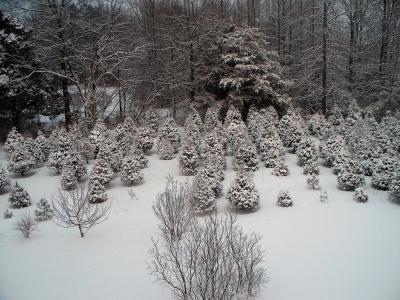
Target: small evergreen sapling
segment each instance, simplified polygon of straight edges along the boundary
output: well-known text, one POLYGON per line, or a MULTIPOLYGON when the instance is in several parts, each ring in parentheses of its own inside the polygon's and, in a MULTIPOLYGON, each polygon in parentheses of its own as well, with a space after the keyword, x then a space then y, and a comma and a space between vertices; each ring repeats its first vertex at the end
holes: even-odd
POLYGON ((285 162, 284 158, 280 156, 275 162, 275 164, 274 168, 272 172, 273 175, 280 176, 288 176, 289 174, 289 169, 285 162))
POLYGON ((174 152, 174 153, 178 153, 179 148, 181 144, 181 141, 177 126, 175 120, 172 118, 168 118, 161 128, 160 127, 159 136, 158 134, 159 139, 168 137, 173 146, 174 152))
POLYGON ((57 146, 58 144, 58 150, 65 155, 71 150, 72 146, 72 140, 70 136, 65 130, 66 129, 61 129, 59 132, 57 146))
POLYGON ((38 134, 35 140, 36 144, 38 145, 42 152, 46 160, 47 160, 48 157, 51 151, 51 148, 48 140, 40 130, 39 130, 38 134))
POLYGON ((148 163, 148 159, 145 155, 143 151, 139 148, 135 147, 132 151, 132 157, 137 161, 138 161, 142 169, 146 167, 148 163))
POLYGON ((90 183, 88 192, 89 202, 93 204, 100 203, 104 202, 108 200, 108 196, 106 192, 105 187, 99 180, 95 180, 90 183))
POLYGON ((256 150, 254 146, 250 140, 243 140, 243 142, 239 143, 239 144, 236 149, 233 164, 233 169, 237 171, 242 168, 245 171, 254 171, 258 170, 258 159, 256 150))
POLYGON ((14 148, 14 152, 12 153, 7 166, 8 171, 21 174, 22 176, 27 172, 34 168, 35 166, 35 162, 32 156, 29 154, 24 145, 24 143, 20 143, 14 148))
POLYGON ((0 193, 1 193, 5 191, 11 186, 11 182, 9 177, 6 171, 0 163, 0 193))
POLYGON ((320 170, 318 166, 316 161, 313 161, 309 162, 303 166, 303 174, 307 175, 311 175, 314 174, 318 175, 320 174, 320 170))
POLYGON ((252 176, 248 173, 242 171, 238 171, 228 191, 227 195, 227 199, 231 204, 233 208, 243 210, 255 210, 259 208, 260 197, 258 192, 255 187, 252 176))
POLYGON ((155 114, 154 110, 151 109, 146 112, 144 120, 145 125, 150 131, 150 135, 153 137, 155 137, 157 133, 158 129, 158 119, 156 113, 155 114))
POLYGON ((144 175, 142 170, 141 163, 131 156, 125 158, 122 165, 121 174, 121 181, 126 185, 138 184, 139 183, 143 180, 144 175))
POLYGON ((68 152, 63 161, 63 168, 70 168, 73 172, 74 176, 79 180, 87 173, 87 170, 85 165, 80 155, 75 151, 72 150, 68 152))
POLYGON ((298 145, 297 152, 298 163, 301 167, 302 166, 311 162, 317 161, 318 156, 317 153, 317 149, 311 138, 307 137, 303 137, 300 141, 298 145))
POLYGON ((9 153, 13 153, 17 145, 23 142, 24 140, 23 136, 19 133, 15 127, 13 127, 11 131, 8 133, 4 146, 4 150, 9 153))
POLYGON ((356 188, 354 193, 353 198, 355 201, 364 203, 368 201, 368 195, 364 187, 362 186, 356 188))
POLYGON ((319 178, 317 174, 312 174, 307 177, 307 183, 313 190, 317 190, 320 189, 319 178))
POLYGON ((11 191, 9 198, 9 201, 11 208, 17 208, 17 209, 30 206, 31 204, 31 198, 25 189, 16 182, 14 186, 11 191))
POLYGON ((45 156, 42 151, 38 144, 31 138, 27 138, 25 141, 24 146, 26 150, 33 159, 35 163, 35 167, 36 166, 41 163, 42 163, 46 160, 45 156))
POLYGON ((34 211, 35 220, 38 221, 45 221, 51 219, 53 215, 53 211, 50 205, 46 199, 42 198, 41 198, 39 202, 38 204, 37 202, 37 207, 34 211))
POLYGON ((345 147, 345 142, 343 136, 339 135, 335 135, 330 137, 325 141, 321 142, 320 147, 320 155, 323 160, 325 166, 330 167, 332 167, 333 162, 334 162, 339 151, 345 147))
POLYGON ((352 191, 356 188, 364 184, 364 177, 363 172, 358 166, 356 161, 349 159, 343 164, 340 172, 337 176, 337 178, 338 188, 342 190, 348 191, 352 191))
POLYGON ((372 186, 377 189, 382 190, 388 190, 391 184, 391 182, 395 175, 396 171, 399 171, 400 168, 398 159, 395 158, 388 155, 384 155, 378 160, 375 168, 372 175, 372 186))
POLYGON ((162 160, 170 160, 174 158, 175 156, 175 147, 171 139, 167 136, 160 136, 157 143, 157 147, 159 158, 162 160))
POLYGON ((277 205, 283 207, 289 207, 293 206, 293 201, 290 195, 289 191, 285 191, 283 190, 278 193, 277 201, 277 205))
POLYGON ((142 127, 141 129, 140 127, 137 133, 137 147, 143 151, 146 155, 153 147, 154 143, 154 139, 151 134, 150 130, 146 127, 142 127))

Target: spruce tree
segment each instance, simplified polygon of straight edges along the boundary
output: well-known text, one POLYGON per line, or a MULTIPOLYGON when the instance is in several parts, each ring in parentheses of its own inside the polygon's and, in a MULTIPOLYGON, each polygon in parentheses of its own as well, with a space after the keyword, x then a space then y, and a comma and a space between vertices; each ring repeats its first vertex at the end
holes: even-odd
POLYGON ((285 162, 283 157, 281 155, 280 158, 279 156, 275 162, 274 167, 274 168, 272 172, 273 175, 280 176, 287 176, 289 175, 289 171, 288 167, 285 162))
POLYGON ((173 145, 174 153, 178 153, 180 145, 181 145, 181 140, 175 120, 172 118, 168 118, 160 129, 159 132, 158 137, 159 139, 168 137, 173 145))
POLYGON ((141 163, 131 156, 127 156, 123 161, 121 172, 121 181, 126 185, 131 185, 140 183, 143 179, 144 176, 141 163))
POLYGON ((61 129, 59 132, 57 146, 58 146, 58 150, 65 155, 66 155, 66 153, 72 149, 72 141, 70 136, 66 131, 65 129, 61 129))
POLYGON ((262 141, 261 140, 260 149, 261 157, 264 162, 265 167, 270 168, 274 167, 277 160, 280 156, 284 154, 283 146, 279 137, 276 133, 270 135, 262 141))
POLYGON ((400 173, 397 173, 394 177, 394 178, 391 182, 389 194, 389 199, 394 202, 399 203, 400 203, 400 173))
POLYGON ((5 191, 11 186, 11 182, 9 177, 6 171, 3 167, 1 163, 0 165, 0 193, 4 192, 5 191))
POLYGON ((310 161, 312 162, 309 162, 303 166, 303 174, 307 175, 311 175, 314 174, 318 175, 320 174, 320 170, 317 164, 318 163, 314 161, 310 161))
POLYGON ((372 186, 377 189, 382 190, 388 190, 395 175, 400 169, 399 160, 389 155, 383 155, 377 162, 376 166, 374 169, 372 176, 372 186))
POLYGON ((311 162, 316 161, 317 161, 318 157, 317 148, 313 142, 310 137, 304 136, 300 141, 298 145, 297 152, 298 163, 301 167, 311 162))
POLYGON ((77 185, 78 184, 78 180, 75 174, 75 171, 72 166, 68 165, 65 165, 62 170, 60 182, 61 183, 61 187, 65 190, 70 190, 74 189, 77 185))
POLYGON ((355 192, 353 196, 353 199, 358 202, 364 203, 368 201, 368 195, 364 187, 362 186, 355 188, 355 192))
POLYGON ((74 175, 77 179, 78 180, 87 173, 87 170, 85 165, 84 162, 81 157, 76 151, 72 150, 67 153, 67 154, 64 159, 63 164, 63 168, 70 168, 73 172, 74 175))
POLYGON ((51 219, 53 215, 53 212, 51 207, 47 200, 43 198, 41 198, 39 202, 38 204, 37 202, 37 207, 34 211, 35 219, 37 221, 45 221, 51 219))
POLYGON ((141 127, 143 128, 139 128, 137 134, 137 147, 142 150, 145 154, 149 152, 153 147, 154 143, 154 138, 152 137, 150 129, 146 127, 141 127))
POLYGON ((338 188, 342 190, 349 191, 353 191, 358 187, 363 185, 364 183, 364 177, 362 169, 359 166, 356 161, 349 159, 341 166, 340 172, 337 176, 337 178, 338 188))
POLYGON ((339 151, 345 147, 345 143, 344 139, 342 135, 333 135, 326 140, 320 143, 320 156, 323 160, 325 166, 330 167, 332 167, 334 161, 339 151))
POLYGON ((350 153, 344 148, 343 148, 338 151, 334 161, 332 165, 332 168, 335 175, 339 174, 341 170, 348 160, 351 159, 350 153))
POLYGON ((308 186, 310 186, 313 190, 317 190, 321 188, 320 187, 319 178, 317 174, 313 173, 314 174, 310 174, 307 178, 307 182, 308 186))
POLYGON ((47 167, 53 172, 57 174, 60 174, 64 164, 65 156, 64 154, 59 151, 55 151, 50 153, 47 163, 47 167))
POLYGON ((227 195, 227 199, 231 204, 233 208, 241 210, 255 210, 259 208, 260 197, 258 192, 255 187, 252 177, 248 172, 238 171, 228 191, 227 195))
POLYGON ((102 185, 106 186, 112 179, 114 174, 108 161, 103 159, 97 159, 92 171, 90 175, 90 183, 95 181, 99 181, 102 185))
POLYGON ((13 127, 11 131, 8 134, 6 140, 4 144, 4 150, 9 153, 11 154, 15 150, 16 146, 24 141, 24 140, 23 136, 19 133, 15 127, 13 127))
POLYGON ((145 125, 149 130, 150 132, 150 136, 155 137, 158 131, 158 119, 156 114, 154 110, 151 109, 146 112, 144 121, 145 125))
POLYGON ((103 121, 102 120, 98 120, 93 128, 90 132, 90 134, 88 138, 93 150, 94 157, 96 157, 102 143, 105 138, 107 129, 103 121))
POLYGON ((35 163, 35 167, 36 166, 41 163, 43 163, 46 159, 44 154, 38 144, 31 138, 27 138, 24 143, 24 146, 26 150, 30 155, 33 159, 35 163))
POLYGON ((175 147, 172 140, 167 136, 160 136, 157 142, 157 147, 159 158, 162 160, 170 160, 174 158, 175 156, 175 147))
POLYGON ((137 131, 135 123, 131 117, 127 116, 124 120, 123 126, 129 138, 130 142, 134 139, 137 133, 137 131))
POLYGON ((148 159, 145 155, 144 153, 140 148, 136 147, 131 151, 132 153, 132 157, 137 161, 138 161, 142 169, 146 167, 148 163, 148 159))
POLYGON ((196 174, 199 162, 199 157, 196 150, 195 143, 190 140, 186 140, 181 149, 179 156, 179 164, 183 175, 187 176, 191 176, 196 174))
POLYGON ((34 168, 35 167, 35 163, 34 159, 30 154, 25 147, 24 143, 20 143, 15 147, 13 152, 10 157, 8 163, 7 168, 9 172, 18 173, 22 175, 22 176, 27 172, 34 168))
POLYGON ((242 168, 245 171, 254 171, 258 170, 258 159, 256 150, 254 146, 250 140, 243 140, 243 142, 239 143, 235 152, 235 154, 233 164, 233 169, 237 171, 242 168))
POLYGON ((12 189, 10 194, 9 197, 9 201, 11 208, 17 208, 17 209, 30 206, 31 204, 31 198, 25 189, 20 185, 16 182, 12 189))
POLYGON ((130 145, 130 139, 128 133, 123 125, 124 124, 118 124, 115 130, 115 134, 114 139, 115 137, 115 143, 118 148, 124 154, 126 154, 128 152, 130 145))
POLYGON ((208 213, 216 209, 216 201, 215 194, 210 186, 207 178, 203 177, 203 173, 199 173, 195 178, 192 184, 191 194, 190 199, 191 206, 194 213, 202 214, 204 213, 208 213))
POLYGON ((99 180, 93 180, 92 182, 91 180, 89 187, 88 197, 89 202, 94 204, 101 203, 107 201, 108 197, 106 192, 105 187, 99 180))
POLYGON ((50 153, 51 149, 50 145, 48 140, 40 130, 39 129, 38 134, 35 140, 36 144, 38 145, 42 152, 45 158, 46 161, 50 153))

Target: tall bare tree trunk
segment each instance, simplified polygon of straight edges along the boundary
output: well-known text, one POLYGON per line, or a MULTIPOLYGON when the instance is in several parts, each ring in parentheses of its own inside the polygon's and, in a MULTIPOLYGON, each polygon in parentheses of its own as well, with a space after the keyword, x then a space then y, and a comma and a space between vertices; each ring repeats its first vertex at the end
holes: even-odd
POLYGON ((325 116, 326 115, 327 93, 327 26, 327 17, 328 9, 327 0, 324 0, 323 7, 323 13, 322 44, 322 59, 323 63, 322 68, 322 106, 321 104, 322 112, 325 116))

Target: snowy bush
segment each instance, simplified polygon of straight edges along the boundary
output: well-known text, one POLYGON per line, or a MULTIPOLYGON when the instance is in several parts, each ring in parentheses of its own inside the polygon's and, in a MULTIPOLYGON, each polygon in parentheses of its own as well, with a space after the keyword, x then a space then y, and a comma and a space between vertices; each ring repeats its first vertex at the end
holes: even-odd
POLYGON ((283 145, 289 148, 291 152, 296 153, 298 145, 300 141, 305 134, 304 126, 303 121, 300 116, 287 114, 280 119, 278 128, 279 134, 282 140, 283 145))
POLYGON ((150 131, 150 135, 154 137, 155 136, 156 136, 158 129, 158 119, 156 113, 155 114, 154 110, 151 109, 146 112, 144 120, 145 125, 150 131))
POLYGON ((226 199, 231 203, 233 208, 243 210, 255 210, 259 208, 260 197, 258 192, 255 187, 252 176, 248 172, 238 171, 227 193, 226 199))
POLYGON ((280 176, 287 176, 289 175, 289 171, 288 167, 285 162, 284 157, 280 157, 275 161, 275 165, 274 168, 272 172, 273 175, 280 176))
POLYGON ((322 134, 324 123, 326 122, 324 117, 322 114, 318 113, 312 115, 307 122, 307 125, 309 133, 314 136, 321 136, 322 134))
POLYGON ((151 135, 150 129, 149 129, 146 127, 141 127, 143 128, 139 128, 137 134, 137 139, 136 144, 137 142, 137 147, 143 151, 144 153, 148 153, 152 148, 154 144, 154 140, 152 136, 151 135))
POLYGON ((47 159, 51 151, 50 145, 48 140, 40 130, 35 140, 36 143, 41 150, 45 158, 46 159, 47 159))
POLYGON ((10 179, 6 171, 0 163, 0 193, 5 191, 10 187, 11 183, 10 179))
POLYGON ((363 185, 364 183, 364 176, 362 170, 359 170, 361 169, 357 167, 357 162, 353 160, 349 159, 342 165, 340 172, 337 176, 337 178, 338 188, 342 190, 348 191, 352 191, 356 188, 363 185))
POLYGON ((293 205, 293 201, 291 197, 289 192, 287 191, 281 190, 278 194, 277 201, 277 205, 283 207, 289 207, 293 205))
POLYGON ((59 174, 61 171, 63 167, 64 163, 65 155, 59 151, 55 151, 50 153, 47 163, 47 167, 52 171, 57 174, 59 174))
POLYGON ((93 154, 95 158, 96 157, 102 143, 105 138, 106 132, 106 128, 103 121, 99 120, 98 120, 93 128, 90 132, 88 139, 89 142, 93 150, 93 154))
POLYGON ((271 134, 271 135, 262 141, 260 147, 261 157, 264 162, 265 167, 270 168, 274 167, 277 161, 284 153, 282 142, 277 134, 271 134))
POLYGON ((129 139, 129 141, 130 143, 135 136, 136 136, 137 132, 136 126, 135 123, 131 117, 127 116, 127 118, 126 116, 123 123, 123 127, 129 139))
POLYGON ((363 186, 361 186, 356 188, 353 197, 353 199, 358 202, 363 202, 363 203, 368 201, 368 195, 366 191, 363 186))
POLYGON ((34 168, 36 163, 35 163, 34 159, 29 153, 26 148, 25 149, 24 143, 19 143, 21 144, 16 145, 13 152, 10 157, 8 163, 7 168, 9 172, 18 173, 22 175, 22 176, 27 172, 34 168))
POLYGON ((112 170, 109 162, 103 159, 98 159, 95 164, 90 175, 90 182, 94 181, 98 181, 103 185, 107 185, 112 179, 114 174, 112 170))
POLYGON ((8 152, 9 153, 13 153, 17 145, 18 145, 24 141, 24 139, 20 133, 19 134, 17 130, 14 126, 11 131, 8 134, 6 140, 4 144, 4 151, 8 152))
POLYGON ((200 176, 204 178, 208 181, 208 184, 214 192, 216 196, 217 196, 222 193, 223 186, 221 185, 222 176, 220 167, 214 162, 212 160, 208 160, 198 171, 198 174, 195 176, 200 176))
POLYGON ((41 163, 43 163, 46 159, 45 155, 44 154, 38 144, 31 138, 27 138, 24 143, 24 145, 25 149, 32 158, 35 163, 35 167, 36 166, 41 163))
POLYGON ((172 144, 174 151, 174 153, 178 153, 179 148, 181 144, 181 141, 177 126, 175 120, 172 118, 168 118, 160 129, 159 132, 158 138, 160 139, 164 138, 168 138, 172 144))
POLYGON ((127 185, 137 184, 141 182, 142 181, 144 176, 141 163, 131 156, 127 156, 123 161, 121 172, 121 182, 127 185))
POLYGON ((140 164, 141 168, 145 168, 146 167, 148 163, 148 159, 144 153, 140 148, 135 147, 131 152, 132 153, 131 156, 140 164))
POLYGON ((70 135, 64 130, 66 129, 61 129, 59 132, 57 146, 58 150, 65 155, 66 153, 72 149, 72 141, 70 135))
POLYGON ((312 161, 307 163, 303 166, 303 174, 307 175, 311 175, 314 174, 318 175, 320 174, 320 170, 318 165, 316 161, 312 161))
POLYGON ((395 172, 399 170, 399 160, 395 158, 388 155, 384 155, 379 159, 372 175, 372 186, 377 189, 384 190, 388 190, 390 186, 392 180, 395 174, 395 172))
POLYGON ((131 140, 128 133, 123 125, 124 124, 118 124, 115 130, 115 134, 114 135, 116 147, 123 153, 127 153, 127 150, 128 152, 130 146, 131 140))
POLYGON ((29 213, 25 213, 19 217, 15 225, 14 229, 22 234, 24 238, 28 239, 31 236, 32 232, 37 231, 37 225, 34 220, 29 213))
POLYGON ((215 194, 210 185, 207 177, 204 177, 204 172, 199 172, 201 173, 197 174, 192 184, 190 195, 190 200, 192 211, 197 214, 201 214, 210 212, 216 209, 216 201, 215 194))
POLYGON ((13 215, 12 211, 11 211, 8 209, 6 209, 3 213, 4 220, 5 219, 9 219, 13 217, 13 215))
MULTIPOLYGON (((334 161, 332 165, 332 168, 335 175, 339 174, 344 165, 350 160, 350 153, 344 148, 343 148, 338 151, 334 161)), ((361 171, 364 172, 364 170, 361 171)))
POLYGON ((323 160, 325 166, 330 167, 332 167, 332 165, 339 151, 345 147, 345 144, 343 136, 339 135, 335 135, 330 137, 326 140, 321 142, 320 147, 320 156, 323 160))
POLYGON ((25 189, 16 182, 11 191, 9 198, 10 207, 13 208, 18 208, 16 209, 27 207, 31 205, 31 198, 25 189))
POLYGON ((84 162, 81 157, 76 151, 72 150, 68 152, 63 160, 63 169, 68 168, 70 168, 72 171, 77 180, 81 179, 87 172, 86 166, 85 166, 84 162))
POLYGON ((307 178, 307 182, 308 186, 310 186, 313 190, 317 190, 320 189, 319 178, 317 174, 310 174, 307 178))
POLYGON ((95 180, 91 182, 89 186, 88 197, 90 203, 95 204, 104 202, 108 200, 108 197, 104 186, 99 180, 95 180))
POLYGON ((317 148, 311 139, 311 138, 304 136, 300 141, 298 145, 297 152, 296 152, 298 160, 298 165, 303 166, 314 161, 317 161, 318 157, 317 150, 317 148))
POLYGON ((35 220, 38 221, 45 221, 51 219, 53 215, 53 211, 50 205, 46 199, 42 198, 41 198, 39 202, 38 204, 37 202, 37 207, 34 211, 35 220))
POLYGON ((217 107, 214 106, 209 108, 208 109, 205 115, 204 126, 205 132, 208 133, 209 133, 215 129, 220 122, 219 117, 219 111, 217 107))
POLYGON ((334 126, 340 126, 342 123, 343 125, 344 120, 343 116, 340 110, 337 105, 334 105, 331 109, 328 115, 328 121, 334 126))
POLYGON ((392 181, 390 186, 389 197, 390 200, 396 202, 396 203, 400 203, 400 173, 398 173, 394 178, 392 181))
POLYGON ((233 163, 233 169, 237 171, 239 170, 250 171, 254 171, 258 170, 258 159, 256 150, 254 146, 250 140, 246 139, 245 139, 241 142, 240 142, 236 149, 234 158, 233 163))

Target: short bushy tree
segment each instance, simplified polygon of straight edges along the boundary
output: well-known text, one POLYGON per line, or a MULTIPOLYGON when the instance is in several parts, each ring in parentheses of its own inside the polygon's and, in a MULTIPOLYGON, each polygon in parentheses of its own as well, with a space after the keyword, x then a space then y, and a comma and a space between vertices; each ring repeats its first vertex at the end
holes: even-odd
POLYGON ((97 181, 99 181, 102 185, 106 186, 112 179, 114 174, 112 170, 109 162, 103 159, 97 159, 96 162, 90 175, 90 182, 97 181))
POLYGON ((50 205, 46 199, 42 198, 41 198, 39 202, 37 203, 37 207, 34 211, 35 220, 38 221, 45 221, 51 219, 53 215, 53 211, 50 205))
POLYGON ((364 203, 368 201, 368 195, 364 187, 362 186, 360 186, 356 188, 354 193, 353 198, 355 201, 364 203))
POLYGON ((57 174, 60 174, 62 170, 64 163, 65 155, 59 151, 55 151, 50 153, 47 163, 47 167, 53 172, 57 174))
POLYGON ((259 208, 260 201, 260 197, 258 192, 255 187, 252 176, 249 172, 238 171, 228 191, 227 195, 227 199, 231 204, 233 208, 241 210, 255 210, 259 208))
POLYGON ((13 153, 17 145, 23 142, 24 140, 23 136, 19 133, 15 127, 13 127, 11 131, 8 133, 4 146, 4 150, 9 153, 13 153))
POLYGON ((143 151, 144 153, 148 153, 153 147, 154 143, 154 138, 152 137, 150 129, 146 127, 141 127, 143 128, 139 128, 137 134, 137 147, 143 151))
POLYGON ((12 189, 10 194, 9 197, 9 201, 11 208, 20 208, 27 207, 31 205, 31 198, 25 189, 20 185, 16 182, 12 189))
POLYGON ((127 156, 123 161, 121 172, 121 182, 127 185, 137 184, 141 182, 142 181, 144 176, 141 163, 134 158, 136 157, 131 156, 127 156))
POLYGON ((195 144, 190 140, 186 140, 181 149, 179 156, 179 164, 183 175, 187 176, 191 176, 196 174, 199 163, 199 158, 197 150, 195 144))
POLYGON ((11 182, 9 176, 6 171, 0 163, 0 193, 4 192, 5 191, 11 186, 11 182))
POLYGON ((293 206, 293 201, 289 192, 290 191, 286 191, 282 190, 278 193, 277 201, 277 205, 283 207, 288 207, 293 206))
POLYGON ((88 195, 88 199, 90 203, 95 204, 104 202, 108 200, 108 196, 106 192, 105 187, 99 180, 95 180, 90 183, 89 188, 88 195))
POLYGON ((19 144, 15 146, 14 150, 9 159, 7 167, 8 171, 15 173, 21 174, 22 176, 29 171, 34 168, 36 163, 34 159, 27 150, 24 145, 24 143, 19 143, 19 144))
POLYGON ((214 192, 209 184, 208 178, 204 177, 204 173, 200 172, 201 173, 197 174, 192 184, 190 200, 191 206, 194 213, 199 214, 208 213, 216 209, 216 200, 214 192))

